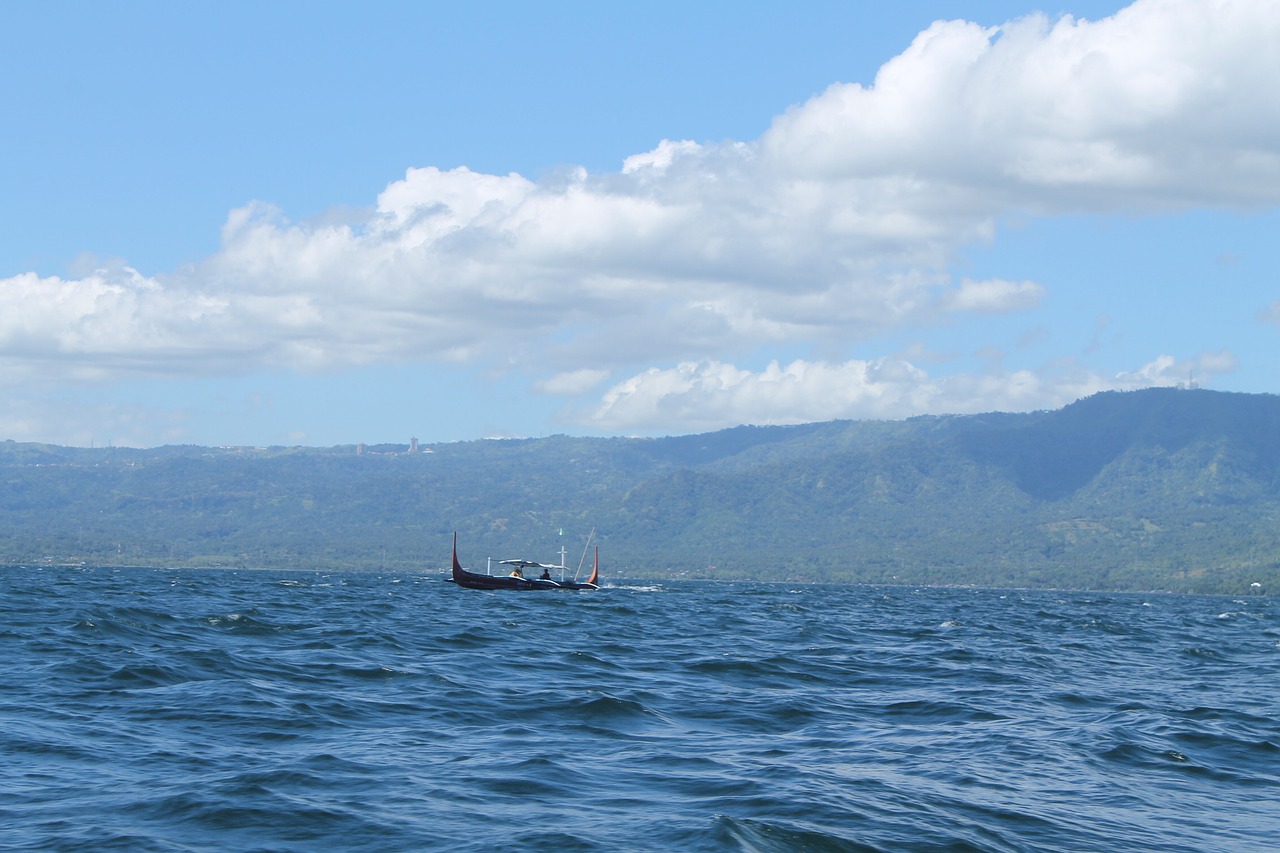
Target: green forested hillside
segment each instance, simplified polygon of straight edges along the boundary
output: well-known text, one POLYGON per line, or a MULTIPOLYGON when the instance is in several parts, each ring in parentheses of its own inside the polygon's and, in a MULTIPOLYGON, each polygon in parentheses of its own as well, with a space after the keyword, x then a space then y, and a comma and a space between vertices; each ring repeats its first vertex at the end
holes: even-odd
POLYGON ((701 435, 653 439, 549 438, 443 444, 408 454, 408 447, 228 448, 87 449, 0 442, 0 561, 439 570, 447 564, 450 535, 456 528, 466 561, 482 566, 486 556, 554 559, 563 543, 575 564, 588 530, 597 528, 606 572, 634 577, 678 576, 839 582, 874 581, 1253 593, 1280 590, 1280 397, 1154 388, 1140 392, 1099 394, 1053 412, 918 418, 900 422, 833 422, 790 427, 743 427, 701 435))

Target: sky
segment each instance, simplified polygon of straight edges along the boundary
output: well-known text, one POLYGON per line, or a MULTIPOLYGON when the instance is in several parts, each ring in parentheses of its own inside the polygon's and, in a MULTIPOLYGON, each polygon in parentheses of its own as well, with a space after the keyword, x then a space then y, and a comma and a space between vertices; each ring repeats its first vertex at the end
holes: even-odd
POLYGON ((1254 394, 1280 391, 1280 4, 1270 0, 1053 0, 924 0, 898 3, 584 2, 79 2, 0 3, 0 438, 78 446, 310 446, 553 435, 646 436, 689 434, 736 426, 1058 408, 1098 391, 1186 385, 1254 394))

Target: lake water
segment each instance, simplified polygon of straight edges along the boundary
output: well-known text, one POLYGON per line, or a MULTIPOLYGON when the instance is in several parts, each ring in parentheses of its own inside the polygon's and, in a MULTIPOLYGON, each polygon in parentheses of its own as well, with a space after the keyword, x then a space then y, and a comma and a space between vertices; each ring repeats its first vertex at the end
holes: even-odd
POLYGON ((1272 851, 1280 841, 1280 607, 1275 599, 780 584, 638 583, 589 592, 481 592, 454 587, 439 575, 0 567, 0 847, 9 850, 247 851, 666 851, 1272 851))

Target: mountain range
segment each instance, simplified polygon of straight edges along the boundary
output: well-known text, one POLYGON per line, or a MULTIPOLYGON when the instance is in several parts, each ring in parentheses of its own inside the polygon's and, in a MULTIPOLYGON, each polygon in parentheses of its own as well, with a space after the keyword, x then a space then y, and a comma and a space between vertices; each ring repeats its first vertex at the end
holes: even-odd
POLYGON ((1257 594, 1280 588, 1280 396, 1162 388, 1097 394, 1054 411, 918 417, 902 421, 836 421, 793 426, 741 427, 697 435, 656 438, 552 437, 424 445, 240 448, 72 448, 0 441, 0 562, 312 569, 444 570, 454 530, 465 562, 482 569, 487 558, 522 557, 577 566, 593 529, 606 578, 694 578, 972 585, 1257 594))

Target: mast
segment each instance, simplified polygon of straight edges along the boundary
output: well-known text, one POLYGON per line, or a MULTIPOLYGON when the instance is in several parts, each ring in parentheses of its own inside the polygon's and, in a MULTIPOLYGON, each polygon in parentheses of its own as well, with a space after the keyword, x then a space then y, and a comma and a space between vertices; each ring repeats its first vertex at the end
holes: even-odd
POLYGON ((575 583, 576 582, 585 562, 585 558, 590 547, 594 535, 595 529, 594 525, 589 534, 583 553, 574 576, 575 583))

